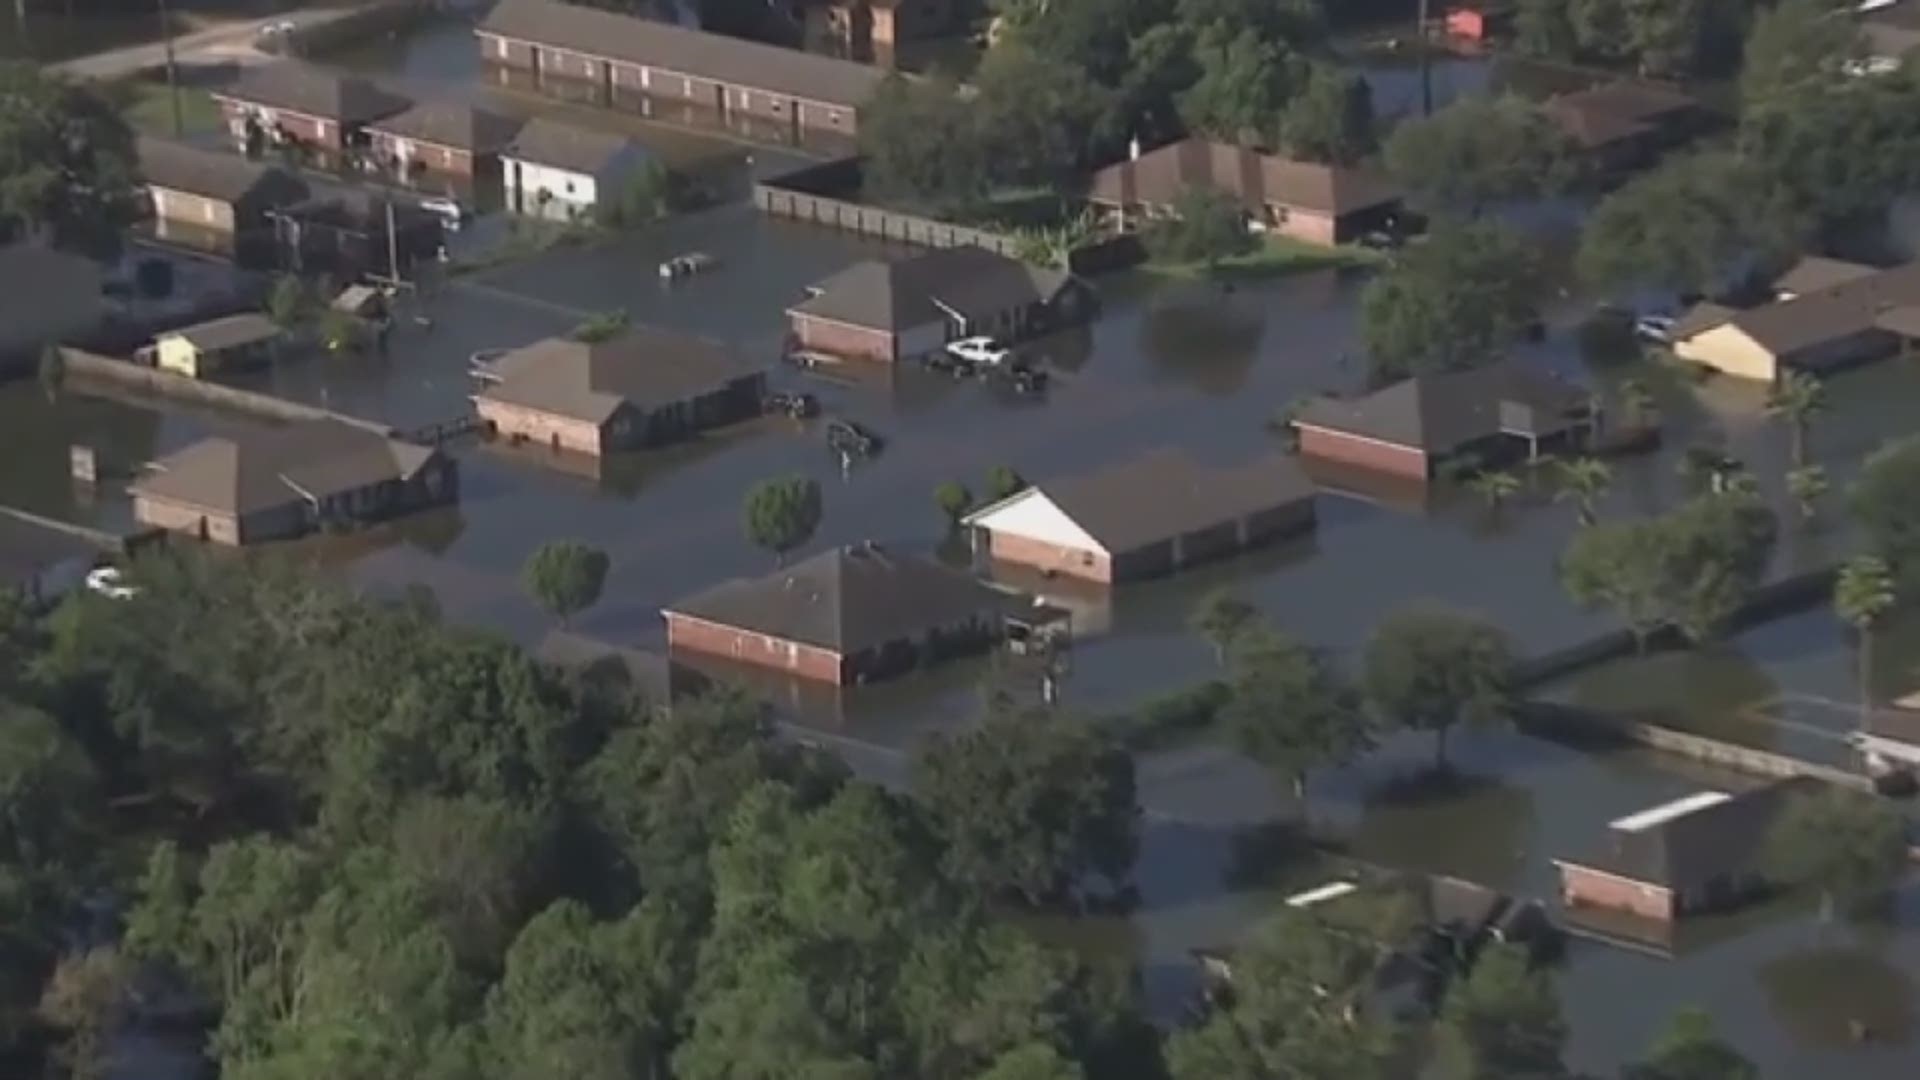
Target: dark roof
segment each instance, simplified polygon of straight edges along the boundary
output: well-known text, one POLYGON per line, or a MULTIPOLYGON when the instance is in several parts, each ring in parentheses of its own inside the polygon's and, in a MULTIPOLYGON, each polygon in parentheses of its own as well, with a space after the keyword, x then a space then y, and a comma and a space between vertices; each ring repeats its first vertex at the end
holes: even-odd
POLYGON ((1860 24, 1869 48, 1875 54, 1896 58, 1920 48, 1920 4, 1909 0, 1860 14, 1860 24))
POLYGON ((871 328, 898 331, 944 319, 950 311, 975 322, 999 313, 1054 299, 1073 277, 1064 271, 1036 266, 971 245, 934 250, 898 261, 863 261, 813 287, 815 295, 790 310, 796 313, 871 328))
POLYGON ((1130 551, 1256 513, 1312 500, 1315 487, 1295 462, 1275 456, 1231 468, 1201 466, 1180 451, 1164 449, 1087 474, 1048 481, 971 514, 966 521, 990 529, 995 511, 1027 498, 1044 496, 1111 553, 1130 551))
POLYGON ((101 554, 101 547, 73 533, 31 521, 0 509, 0 587, 24 585, 54 566, 74 560, 93 560, 101 554))
POLYGON ((1867 734, 1887 740, 1908 743, 1920 749, 1920 702, 1908 697, 1890 707, 1876 708, 1870 712, 1864 727, 1867 734))
POLYGON ((201 351, 217 351, 270 341, 280 337, 280 328, 265 315, 257 313, 243 313, 215 319, 166 332, 158 337, 183 337, 201 351))
POLYGON ((1485 438, 1503 433, 1542 436, 1564 431, 1583 419, 1591 404, 1588 392, 1550 373, 1513 361, 1467 371, 1408 378, 1364 397, 1352 399, 1325 397, 1310 401, 1298 419, 1298 424, 1367 437, 1440 455, 1485 438))
POLYGON ((710 339, 652 327, 635 326, 614 339, 590 344, 564 338, 550 338, 504 354, 488 364, 490 376, 498 380, 478 397, 601 424, 625 403, 651 408, 696 397, 754 375, 759 370, 739 359, 730 348, 710 339))
POLYGON ((154 463, 152 471, 130 485, 131 493, 180 502, 220 513, 244 514, 278 507, 308 498, 324 498, 390 481, 410 479, 437 454, 433 449, 389 438, 373 430, 334 420, 316 420, 229 437, 208 437, 154 463))
POLYGON ((1221 192, 1251 209, 1279 205, 1336 216, 1397 202, 1403 192, 1386 177, 1364 170, 1299 161, 1261 153, 1245 147, 1192 137, 1157 148, 1134 159, 1108 165, 1094 174, 1089 191, 1092 201, 1113 205, 1169 205, 1185 190, 1199 186, 1221 192))
POLYGON ((1882 316, 1897 309, 1920 305, 1920 261, 1848 280, 1818 291, 1800 294, 1793 299, 1767 304, 1738 313, 1730 322, 1777 357, 1786 358, 1794 353, 1875 329, 1882 316))
POLYGON ((1816 256, 1805 256, 1772 283, 1775 293, 1804 294, 1823 290, 1878 273, 1877 268, 1853 262, 1816 256))
POLYGON ((143 136, 137 142, 140 174, 148 185, 231 203, 239 202, 258 189, 270 190, 278 201, 292 201, 305 196, 307 188, 304 182, 279 167, 251 161, 241 155, 143 136))
POLYGON ((1677 115, 1699 109, 1698 101, 1675 88, 1647 82, 1622 80, 1554 96, 1544 103, 1543 110, 1576 143, 1590 149, 1627 139, 1652 130, 1677 115))
POLYGON ((443 102, 425 102, 369 126, 372 130, 415 141, 483 154, 496 152, 511 142, 522 125, 520 119, 468 105, 443 102))
POLYGON ((597 175, 620 155, 639 148, 633 140, 614 134, 572 126, 543 118, 535 118, 524 126, 503 152, 511 157, 582 174, 597 175))
POLYGON ((971 576, 921 555, 893 554, 873 544, 835 548, 764 577, 732 580, 670 605, 665 611, 777 638, 851 654, 1000 612, 1015 601, 971 576))
POLYGON ((1675 321, 1671 334, 1675 341, 1683 340, 1730 322, 1740 313, 1737 309, 1707 301, 1702 301, 1692 306, 1675 321))
POLYGON ((864 104, 889 73, 876 67, 550 0, 503 0, 481 24, 481 32, 556 47, 596 57, 644 65, 826 104, 854 107, 864 104))
POLYGON ((335 73, 297 61, 286 60, 244 69, 239 79, 231 86, 213 91, 213 96, 260 106, 279 109, 350 124, 362 124, 398 113, 412 104, 407 98, 389 92, 360 77, 335 73))
MULTIPOLYGON (((1820 788, 1820 782, 1803 777, 1776 782, 1629 828, 1637 814, 1617 821, 1609 826, 1607 843, 1596 855, 1567 862, 1636 881, 1670 888, 1683 893, 1695 892, 1722 877, 1755 872, 1769 830, 1790 797, 1820 788)), ((1656 806, 1641 814, 1658 814, 1662 808, 1656 806)), ((1687 798, 1704 799, 1710 792, 1687 798)))

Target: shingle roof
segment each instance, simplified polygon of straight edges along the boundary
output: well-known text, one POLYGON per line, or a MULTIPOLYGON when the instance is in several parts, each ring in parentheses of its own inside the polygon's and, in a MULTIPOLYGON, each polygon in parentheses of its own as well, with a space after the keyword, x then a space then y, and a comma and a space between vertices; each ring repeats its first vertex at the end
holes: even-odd
POLYGON ((1064 271, 1039 267, 971 245, 934 250, 902 260, 861 262, 813 287, 816 295, 789 310, 796 313, 866 327, 897 331, 943 319, 950 310, 970 320, 982 320, 1004 311, 1052 300, 1073 277, 1064 271))
POLYGON ((1402 198, 1402 191, 1386 177, 1363 170, 1317 164, 1261 154, 1248 148, 1193 137, 1159 147, 1137 158, 1105 166, 1093 175, 1089 195, 1094 201, 1116 205, 1168 205, 1190 187, 1207 187, 1239 200, 1251 210, 1273 204, 1336 216, 1393 202, 1402 198))
POLYGON ((1874 329, 1882 316, 1896 309, 1920 305, 1920 261, 1845 281, 1822 290, 1801 294, 1790 300, 1777 302, 1739 312, 1730 322, 1777 357, 1786 358, 1797 352, 1874 329))
POLYGON ((142 137, 136 142, 141 176, 149 185, 232 203, 240 201, 260 187, 270 188, 288 202, 305 196, 308 187, 300 179, 277 167, 251 161, 242 156, 149 137, 142 137))
POLYGON ((1876 708, 1869 713, 1864 727, 1867 734, 1894 741, 1906 742, 1920 749, 1920 702, 1904 700, 1890 707, 1876 708))
POLYGON ((550 0, 503 0, 481 24, 481 32, 592 55, 784 94, 819 103, 856 107, 865 103, 889 73, 871 66, 550 0))
POLYGON ((1739 313, 1737 309, 1707 301, 1703 301, 1691 307, 1675 321, 1671 336, 1677 342, 1730 322, 1739 313))
POLYGON ((1445 454, 1467 444, 1501 433, 1545 435, 1563 431, 1580 420, 1592 402, 1588 392, 1548 372, 1513 361, 1468 371, 1408 378, 1364 397, 1351 399, 1324 397, 1308 403, 1297 423, 1425 450, 1430 454, 1445 454))
POLYGON ((265 316, 256 312, 223 317, 174 330, 159 336, 184 338, 200 350, 217 351, 276 339, 280 334, 280 328, 265 316))
POLYGON ((369 126, 372 130, 411 140, 482 154, 496 152, 510 143, 522 126, 522 120, 473 106, 444 102, 425 102, 369 126))
POLYGON ((1772 283, 1775 293, 1804 294, 1821 290, 1879 273, 1877 268, 1853 262, 1816 256, 1805 256, 1772 283))
POLYGON ((603 423, 628 402, 650 408, 695 397, 754 374, 755 369, 738 358, 729 348, 710 339, 656 328, 632 327, 616 339, 589 344, 562 338, 547 339, 502 355, 488 365, 497 382, 478 395, 481 399, 498 401, 593 423, 603 423))
POLYGON ((244 514, 278 507, 306 498, 323 498, 389 481, 411 479, 435 454, 433 449, 384 437, 372 430, 333 420, 317 420, 231 437, 212 437, 193 444, 156 462, 152 471, 129 486, 133 494, 181 502, 220 513, 244 514))
POLYGON ((212 92, 215 97, 304 114, 350 124, 362 124, 400 112, 411 104, 407 98, 389 92, 361 77, 339 74, 297 61, 285 60, 262 66, 246 68, 233 85, 212 92))
POLYGON ((992 530, 995 512, 1022 499, 1038 495, 1049 500, 1111 553, 1130 551, 1256 513, 1313 499, 1314 485, 1291 459, 1275 457, 1227 468, 1205 467, 1178 450, 1164 449, 1090 473, 1051 481, 970 514, 965 522, 992 530))
POLYGON ((873 544, 835 548, 761 578, 731 580, 670 605, 665 611, 851 655, 898 640, 920 637, 926 631, 996 614, 1016 601, 967 574, 923 556, 893 554, 873 544))
POLYGON ((1581 146, 1594 148, 1635 136, 1652 129, 1670 116, 1698 108, 1699 102, 1676 89, 1651 83, 1623 80, 1555 96, 1543 104, 1543 111, 1581 146))
POLYGON ((506 156, 577 173, 596 175, 621 154, 637 148, 635 141, 617 135, 573 126, 542 118, 535 118, 527 123, 503 151, 506 156))
POLYGON ((1690 892, 1699 890, 1717 878, 1755 871, 1773 821, 1792 797, 1820 788, 1820 781, 1797 777, 1739 793, 1639 828, 1609 827, 1606 845, 1595 856, 1567 861, 1633 880, 1690 892))

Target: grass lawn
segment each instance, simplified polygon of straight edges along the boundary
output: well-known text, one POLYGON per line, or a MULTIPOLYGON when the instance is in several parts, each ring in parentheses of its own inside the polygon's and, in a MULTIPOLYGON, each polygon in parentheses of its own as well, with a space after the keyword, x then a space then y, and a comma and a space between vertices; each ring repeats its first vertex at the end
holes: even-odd
MULTIPOLYGON (((1278 235, 1265 235, 1254 251, 1222 260, 1215 271, 1220 280, 1248 280, 1275 277, 1317 269, 1384 266, 1386 258, 1382 253, 1352 245, 1330 248, 1278 235)), ((1150 272, 1178 278, 1196 278, 1206 275, 1207 269, 1203 263, 1168 263, 1155 260, 1146 264, 1145 269, 1150 272)))
MULTIPOLYGON (((174 134, 172 111, 168 89, 164 81, 136 80, 121 85, 120 92, 123 96, 122 112, 128 123, 138 133, 169 136, 174 134)), ((205 89, 182 87, 180 93, 181 116, 185 134, 189 135, 219 130, 222 117, 217 105, 205 89)))

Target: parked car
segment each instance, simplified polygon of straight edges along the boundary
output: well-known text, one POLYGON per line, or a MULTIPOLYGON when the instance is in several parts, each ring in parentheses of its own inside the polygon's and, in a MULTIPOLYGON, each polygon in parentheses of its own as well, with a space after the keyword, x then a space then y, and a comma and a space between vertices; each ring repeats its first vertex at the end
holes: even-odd
POLYGON ((826 436, 829 447, 846 457, 868 457, 878 453, 884 445, 880 437, 852 420, 836 419, 827 425, 826 436))
POLYGON ((718 266, 718 260, 712 255, 702 252, 690 252, 670 258, 659 264, 658 272, 661 279, 670 280, 694 275, 718 266))
POLYGON ((437 217, 441 220, 444 229, 448 232, 458 232, 467 218, 466 210, 454 199, 447 197, 428 197, 419 203, 420 209, 437 217))
POLYGON ((88 590, 113 600, 128 600, 138 595, 138 589, 126 583, 125 575, 119 568, 111 566, 96 567, 83 579, 88 590))
POLYGON ((1013 355, 1010 349, 990 336, 974 336, 950 342, 945 348, 948 355, 957 359, 985 366, 997 366, 1009 360, 1013 355))
POLYGON ((811 393, 799 393, 772 392, 767 394, 763 401, 764 412, 783 414, 795 419, 806 419, 818 415, 820 408, 818 401, 811 393))
POLYGON ((1639 340, 1660 345, 1668 345, 1672 343, 1676 322, 1676 318, 1665 315, 1641 315, 1634 320, 1634 334, 1639 340))
POLYGON ((947 352, 942 352, 928 355, 923 362, 927 370, 948 374, 957 379, 972 377, 979 373, 980 365, 969 359, 965 359, 947 352))
POLYGON ((1045 392, 1050 382, 1050 376, 1045 370, 1024 366, 1009 369, 1006 373, 1008 383, 1018 393, 1028 395, 1037 395, 1045 392))

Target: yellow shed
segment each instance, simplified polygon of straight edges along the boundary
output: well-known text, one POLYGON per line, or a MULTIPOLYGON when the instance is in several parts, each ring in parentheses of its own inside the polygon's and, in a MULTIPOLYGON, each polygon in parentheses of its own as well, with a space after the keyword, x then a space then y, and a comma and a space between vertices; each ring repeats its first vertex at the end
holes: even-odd
POLYGON ((154 346, 155 364, 160 369, 193 378, 202 378, 224 368, 238 367, 266 361, 282 332, 271 320, 261 314, 239 314, 209 321, 159 335, 154 346))

